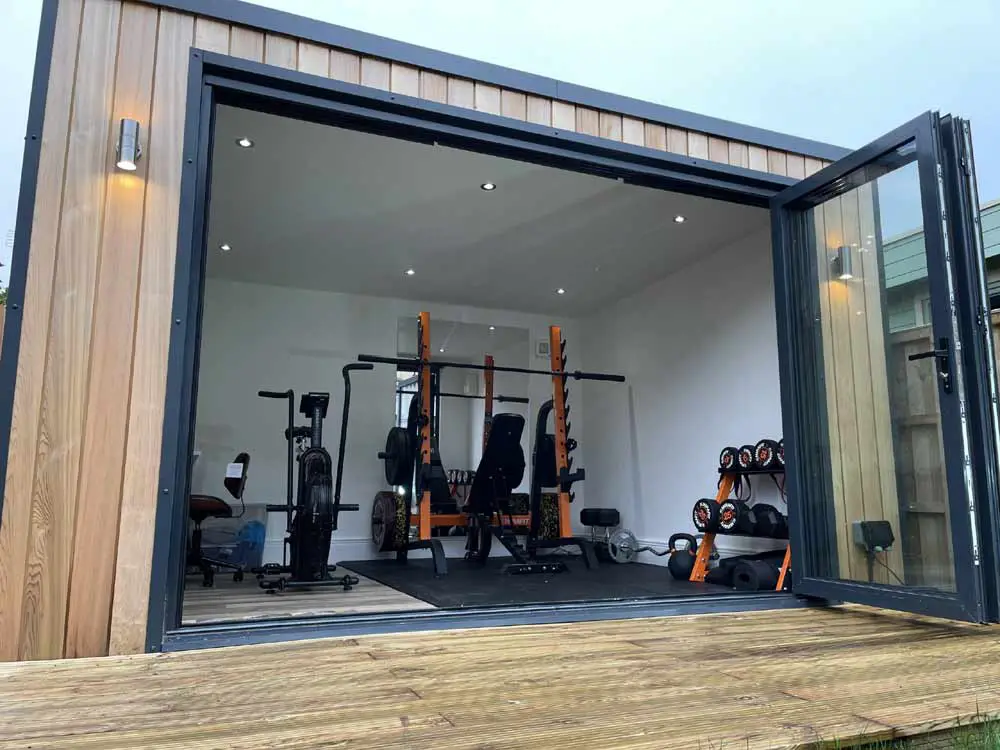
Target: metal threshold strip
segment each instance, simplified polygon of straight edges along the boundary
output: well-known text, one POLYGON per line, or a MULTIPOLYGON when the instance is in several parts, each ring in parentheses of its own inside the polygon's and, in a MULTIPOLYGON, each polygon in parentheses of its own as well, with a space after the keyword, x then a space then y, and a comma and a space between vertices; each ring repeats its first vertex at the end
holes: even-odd
POLYGON ((796 608, 815 605, 817 601, 804 599, 787 592, 764 592, 751 594, 717 594, 617 601, 573 602, 530 607, 516 606, 428 610, 376 614, 277 619, 262 621, 225 623, 182 627, 166 632, 161 651, 172 652, 196 649, 323 638, 395 633, 408 633, 435 630, 581 622, 605 620, 679 616, 796 608))

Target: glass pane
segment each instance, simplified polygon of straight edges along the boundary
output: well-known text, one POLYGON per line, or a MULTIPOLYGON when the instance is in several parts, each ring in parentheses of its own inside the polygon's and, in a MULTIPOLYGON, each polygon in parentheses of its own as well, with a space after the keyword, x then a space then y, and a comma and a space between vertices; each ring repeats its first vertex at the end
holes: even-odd
POLYGON ((852 188, 808 210, 817 262, 820 303, 818 321, 828 425, 819 448, 828 451, 832 484, 822 501, 829 507, 812 509, 810 534, 820 534, 817 547, 829 577, 852 581, 955 591, 955 580, 936 365, 933 357, 911 361, 907 357, 935 348, 917 159, 911 145, 891 153, 881 164, 871 165, 837 184, 852 188))

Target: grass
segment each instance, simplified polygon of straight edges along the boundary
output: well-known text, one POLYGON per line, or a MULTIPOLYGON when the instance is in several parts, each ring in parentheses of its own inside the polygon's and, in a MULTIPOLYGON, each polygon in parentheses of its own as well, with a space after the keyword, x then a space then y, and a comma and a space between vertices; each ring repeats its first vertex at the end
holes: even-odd
POLYGON ((864 746, 864 750, 940 750, 1000 750, 1000 721, 994 720, 981 723, 971 722, 967 725, 942 732, 925 735, 903 740, 886 741, 864 746))

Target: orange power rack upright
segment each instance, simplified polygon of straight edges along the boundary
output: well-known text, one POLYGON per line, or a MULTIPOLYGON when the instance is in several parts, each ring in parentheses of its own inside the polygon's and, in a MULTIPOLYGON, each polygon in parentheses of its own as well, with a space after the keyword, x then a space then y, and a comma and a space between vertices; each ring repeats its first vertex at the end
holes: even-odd
MULTIPOLYGON (((429 465, 431 458, 431 416, 432 376, 429 364, 431 356, 430 335, 430 313, 421 311, 418 318, 418 358, 421 362, 419 380, 421 425, 420 424, 420 466, 429 465)), ((427 540, 431 538, 431 489, 420 482, 421 495, 418 505, 418 539, 427 540)))
POLYGON ((482 442, 482 450, 485 453, 490 428, 492 423, 494 395, 494 373, 493 368, 495 363, 493 356, 486 354, 484 360, 484 365, 487 369, 484 370, 484 420, 482 442))
MULTIPOLYGON (((567 446, 567 415, 566 392, 567 380, 562 375, 564 368, 561 327, 557 326, 550 326, 549 334, 550 369, 554 373, 552 377, 553 389, 553 409, 555 428, 555 446, 557 475, 561 475, 564 469, 569 470, 569 464, 567 446)), ((567 538, 572 536, 570 502, 571 502, 570 492, 560 491, 558 496, 559 514, 559 537, 567 538)))

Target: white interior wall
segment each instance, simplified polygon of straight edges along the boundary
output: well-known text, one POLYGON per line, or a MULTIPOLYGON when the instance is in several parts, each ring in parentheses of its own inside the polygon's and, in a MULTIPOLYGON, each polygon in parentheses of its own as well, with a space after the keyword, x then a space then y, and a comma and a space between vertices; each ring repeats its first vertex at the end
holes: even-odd
MULTIPOLYGON (((331 392, 330 412, 324 428, 324 442, 335 458, 339 439, 343 388, 341 368, 361 353, 397 356, 397 319, 425 310, 438 320, 526 328, 531 349, 536 340, 547 338, 549 324, 562 325, 569 341, 577 338, 575 321, 523 313, 314 291, 210 279, 206 283, 194 450, 201 452, 193 470, 192 491, 225 496, 222 481, 226 464, 241 450, 252 456, 245 501, 249 504, 284 502, 286 448, 283 433, 287 421, 283 402, 258 399, 256 391, 294 389, 297 395, 308 390, 331 392)), ((363 559, 377 556, 370 542, 370 514, 375 492, 386 488, 382 465, 376 457, 394 420, 395 369, 378 364, 373 371, 354 374, 342 500, 361 504, 360 513, 343 513, 333 547, 335 560, 363 559)), ((497 374, 498 392, 529 396, 532 404, 519 407, 531 415, 552 393, 548 376, 497 374)), ((283 516, 270 514, 264 561, 281 560, 283 516)), ((478 460, 481 430, 462 430, 472 444, 470 457, 478 460)), ((547 361, 522 351, 519 361, 546 369, 547 361)), ((449 540, 449 554, 461 554, 463 539, 449 540)), ((529 462, 532 421, 529 417, 524 443, 529 462)), ((497 353, 497 365, 515 359, 517 352, 497 353)), ((570 368, 583 367, 571 354, 570 368)), ((583 411, 581 404, 574 407, 574 418, 583 411)), ((582 442, 582 425, 573 432, 582 442)))
MULTIPOLYGON (((522 493, 529 490, 529 474, 531 458, 531 438, 534 421, 533 415, 543 401, 551 397, 551 381, 541 376, 526 377, 515 373, 494 372, 494 395, 528 398, 532 399, 531 404, 507 403, 494 402, 493 414, 510 413, 521 414, 525 419, 525 428, 521 441, 527 467, 524 480, 518 488, 522 493)), ((490 352, 498 366, 544 369, 548 369, 548 362, 542 359, 533 359, 533 339, 529 339, 525 346, 516 344, 490 352)), ((485 404, 482 400, 472 402, 473 439, 471 445, 471 467, 476 468, 482 456, 482 435, 485 404)), ((481 395, 485 393, 484 381, 480 373, 476 380, 476 393, 481 395)))
MULTIPOLYGON (((441 398, 439 450, 443 464, 446 469, 471 469, 473 432, 470 421, 473 401, 455 398, 441 398)), ((441 392, 463 393, 473 393, 468 375, 469 371, 458 369, 445 369, 440 376, 441 392)))
MULTIPOLYGON (((629 379, 625 386, 602 383, 582 383, 587 424, 587 505, 619 507, 625 525, 647 543, 662 548, 672 532, 694 532, 690 508, 699 497, 715 497, 719 452, 727 445, 739 446, 766 437, 780 438, 782 431, 770 238, 764 231, 723 248, 639 292, 580 321, 587 369, 620 372, 629 379)), ((716 544, 722 554, 778 546, 768 541, 719 536, 716 544)), ((769 478, 755 477, 754 497, 786 510, 769 478)), ((665 563, 666 559, 644 554, 643 561, 665 563)))

